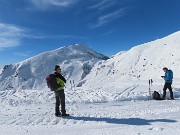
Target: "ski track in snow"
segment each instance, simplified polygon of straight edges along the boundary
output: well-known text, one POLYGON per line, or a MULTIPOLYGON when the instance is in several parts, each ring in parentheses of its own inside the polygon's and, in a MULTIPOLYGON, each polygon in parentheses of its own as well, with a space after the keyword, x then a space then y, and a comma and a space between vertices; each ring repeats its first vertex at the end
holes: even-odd
POLYGON ((130 93, 134 90, 139 86, 139 84, 135 84, 135 85, 129 87, 124 90, 118 94, 116 95, 114 99, 115 99, 119 96, 125 93, 126 91, 127 93, 127 97, 129 97, 130 93))

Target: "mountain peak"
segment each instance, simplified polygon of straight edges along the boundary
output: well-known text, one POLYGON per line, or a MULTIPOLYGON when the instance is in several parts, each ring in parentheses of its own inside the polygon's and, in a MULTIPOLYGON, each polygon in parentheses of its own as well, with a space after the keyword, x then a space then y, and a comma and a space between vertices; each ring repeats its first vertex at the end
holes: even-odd
POLYGON ((75 56, 83 55, 87 55, 98 58, 98 59, 102 59, 105 60, 110 58, 102 54, 98 53, 90 48, 84 45, 79 44, 75 44, 73 45, 65 46, 52 51, 50 52, 53 53, 57 53, 62 55, 62 54, 66 56, 66 57, 72 55, 70 56, 77 55, 75 56))
MULTIPOLYGON (((43 88, 46 86, 45 81, 45 76, 53 72, 55 64, 56 65, 60 65, 62 69, 63 74, 67 80, 73 80, 78 85, 79 82, 88 74, 89 74, 93 66, 100 61, 108 59, 108 57, 98 53, 87 47, 83 45, 77 44, 73 45, 72 45, 59 48, 55 50, 46 52, 33 57, 13 65, 8 65, 4 67, 3 71, 0 76, 0 83, 1 87, 0 89, 32 89, 40 87, 43 88), (5 82, 8 81, 8 83, 5 82)), ((68 84, 67 82, 67 86, 71 84, 68 84)))

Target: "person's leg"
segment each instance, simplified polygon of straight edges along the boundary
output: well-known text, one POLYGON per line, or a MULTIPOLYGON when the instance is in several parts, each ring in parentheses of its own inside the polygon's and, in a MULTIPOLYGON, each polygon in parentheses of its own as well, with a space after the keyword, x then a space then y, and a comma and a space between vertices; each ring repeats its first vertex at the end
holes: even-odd
POLYGON ((56 93, 55 100, 56 98, 55 111, 55 115, 57 116, 61 114, 59 109, 60 103, 60 99, 58 95, 56 93))
POLYGON ((173 99, 174 99, 173 94, 172 87, 170 83, 168 84, 168 88, 170 92, 170 98, 173 99))
POLYGON ((163 89, 163 94, 162 99, 165 99, 166 95, 166 91, 168 87, 168 84, 166 82, 163 89))
POLYGON ((65 105, 65 97, 64 90, 60 90, 59 93, 60 102, 61 106, 61 112, 62 114, 66 114, 65 105))

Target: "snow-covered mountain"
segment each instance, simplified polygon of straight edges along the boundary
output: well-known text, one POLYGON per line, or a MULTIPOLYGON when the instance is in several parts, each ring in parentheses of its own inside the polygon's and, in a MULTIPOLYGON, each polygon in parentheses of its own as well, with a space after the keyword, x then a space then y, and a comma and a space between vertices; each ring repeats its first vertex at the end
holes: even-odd
POLYGON ((67 87, 71 86, 70 85, 69 82, 73 83, 73 85, 78 85, 78 84, 91 70, 95 63, 96 63, 102 60, 106 60, 109 58, 108 57, 98 53, 94 51, 87 47, 81 45, 75 44, 77 45, 72 45, 67 47, 63 47, 56 50, 51 51, 43 53, 39 55, 18 63, 13 65, 8 65, 4 66, 3 70, 0 76, 0 90, 9 89, 35 89, 39 88, 41 89, 45 87, 46 86, 45 77, 48 74, 53 72, 54 70, 54 66, 58 64, 62 67, 63 74, 68 81, 67 87))
POLYGON ((1 67, 0 70, 0 74, 1 74, 3 69, 1 67))
POLYGON ((161 79, 160 75, 164 75, 164 74, 162 70, 163 67, 167 67, 173 70, 174 74, 174 78, 180 78, 180 31, 177 32, 172 34, 166 37, 147 43, 137 46, 134 47, 128 51, 124 52, 121 52, 115 55, 111 58, 104 62, 96 65, 91 71, 91 72, 85 79, 87 83, 84 85, 86 86, 89 84, 90 87, 103 85, 104 87, 107 83, 120 82, 130 80, 140 80, 157 79, 161 79))
POLYGON ((98 87, 103 85, 105 88, 108 83, 127 81, 132 80, 162 79, 160 76, 164 74, 162 70, 163 67, 167 67, 173 70, 174 74, 174 78, 180 78, 180 52, 179 54, 180 46, 180 31, 179 31, 166 37, 147 43, 134 47, 128 51, 124 51, 120 52, 109 59, 105 56, 94 51, 84 46, 80 45, 74 45, 57 49, 53 51, 47 52, 13 65, 6 65, 3 69, 3 71, 0 76, 0 83, 1 89, 32 89, 43 88, 46 86, 45 81, 45 76, 53 71, 54 65, 59 64, 62 68, 64 76, 68 79, 67 87, 70 87, 72 85, 81 86, 81 85, 85 86, 98 87))

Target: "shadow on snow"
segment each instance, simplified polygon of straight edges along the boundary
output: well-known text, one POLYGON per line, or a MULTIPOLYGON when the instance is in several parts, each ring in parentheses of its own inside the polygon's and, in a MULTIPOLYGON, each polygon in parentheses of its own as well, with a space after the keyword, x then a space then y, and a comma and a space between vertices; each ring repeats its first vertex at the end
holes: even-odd
POLYGON ((176 120, 162 119, 150 120, 138 118, 125 118, 121 119, 115 118, 104 118, 88 117, 80 117, 72 116, 67 119, 77 120, 88 121, 104 122, 112 124, 119 124, 134 125, 139 125, 137 126, 146 125, 151 125, 151 123, 156 122, 172 123, 178 122, 176 120))

